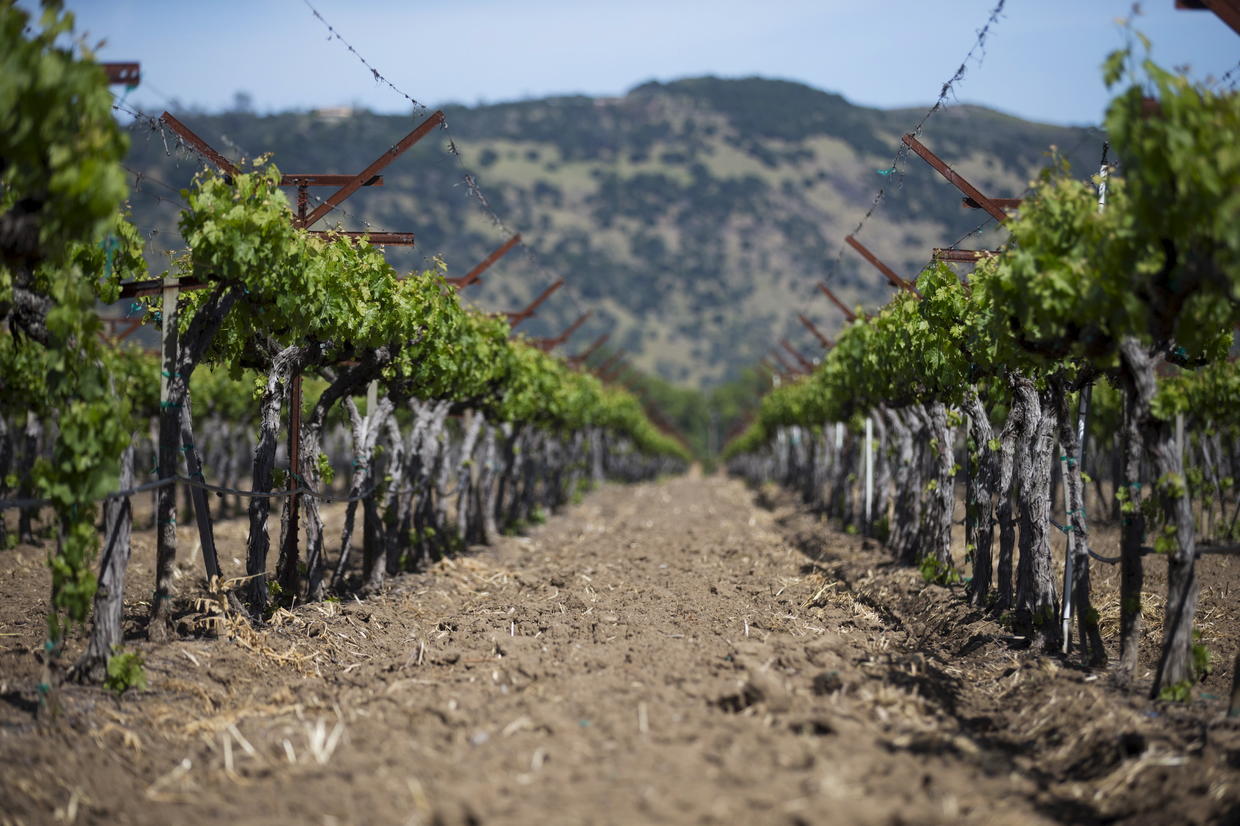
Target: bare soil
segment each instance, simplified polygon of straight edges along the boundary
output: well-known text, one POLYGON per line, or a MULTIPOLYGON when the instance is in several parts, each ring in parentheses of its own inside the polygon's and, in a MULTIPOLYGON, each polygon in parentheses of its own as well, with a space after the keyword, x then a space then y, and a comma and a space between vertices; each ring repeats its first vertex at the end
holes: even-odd
MULTIPOLYGON (((1220 667, 1192 704, 1153 703, 1109 675, 1036 653, 963 603, 960 589, 925 585, 915 572, 891 566, 883 549, 830 529, 779 497, 756 496, 734 480, 692 476, 654 484, 603 488, 529 533, 395 580, 383 595, 280 610, 260 632, 226 617, 205 633, 154 646, 139 639, 153 555, 151 533, 138 531, 127 606, 135 648, 145 657, 150 688, 116 697, 101 688, 67 685, 57 693, 62 712, 54 719, 35 714, 48 580, 42 550, 26 546, 0 555, 0 823, 503 823, 1240 823, 1240 724, 1222 718, 1230 671, 1220 667)), ((1202 559, 1202 615, 1220 666, 1235 656, 1237 558, 1202 559)), ((218 526, 222 560, 238 571, 246 525, 239 519, 218 526)), ((188 596, 198 582, 196 559, 186 557, 181 585, 188 596)), ((180 529, 187 551, 194 547, 192 526, 180 529)))

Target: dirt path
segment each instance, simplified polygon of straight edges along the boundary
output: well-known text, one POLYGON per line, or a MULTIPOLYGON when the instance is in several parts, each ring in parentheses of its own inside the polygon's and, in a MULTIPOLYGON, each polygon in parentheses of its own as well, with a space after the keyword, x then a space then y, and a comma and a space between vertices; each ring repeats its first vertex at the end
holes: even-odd
MULTIPOLYGON (((22 640, 0 654, 0 670, 13 674, 0 689, 0 823, 599 823, 1036 823, 1118 816, 1133 822, 1161 822, 1166 811, 1114 808, 1106 795, 1125 793, 1143 756, 1172 754, 1134 740, 1125 756, 1121 729, 1110 731, 1088 784, 1069 786, 1035 764, 1039 746, 1020 747, 1021 728, 967 689, 964 673, 928 648, 904 649, 915 636, 894 598, 892 614, 857 584, 882 555, 838 534, 812 548, 797 542, 798 515, 764 509, 735 481, 694 477, 628 488, 606 487, 525 537, 504 539, 498 548, 440 564, 428 574, 402 578, 380 599, 308 606, 277 616, 275 629, 227 641, 187 640, 145 649, 152 687, 117 703, 100 690, 73 688, 65 693, 66 714, 50 730, 37 729, 30 714, 28 628, 4 629, 22 640)), ((1163 739, 1189 756, 1142 767, 1161 773, 1193 770, 1205 808, 1187 811, 1190 822, 1240 813, 1240 737, 1221 723, 1207 752, 1163 739)), ((1039 695, 1014 695, 1020 705, 1046 700, 1047 666, 1009 654, 995 665, 994 680, 1043 686, 1039 695)), ((1131 726, 1144 726, 1134 704, 1131 726)))

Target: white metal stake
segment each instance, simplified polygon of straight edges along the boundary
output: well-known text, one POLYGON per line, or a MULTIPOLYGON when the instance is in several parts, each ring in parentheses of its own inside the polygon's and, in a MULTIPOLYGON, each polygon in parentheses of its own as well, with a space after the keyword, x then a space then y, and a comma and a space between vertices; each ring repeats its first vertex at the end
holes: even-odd
POLYGON ((1181 467, 1181 473, 1184 474, 1185 438, 1185 422, 1183 413, 1177 413, 1175 423, 1175 429, 1176 449, 1181 467))
POLYGON ((870 532, 872 515, 873 483, 873 472, 872 417, 867 416, 865 420, 865 446, 864 450, 865 484, 865 533, 868 537, 870 532))
MULTIPOLYGON (((1073 521, 1072 505, 1068 495, 1068 463, 1064 462, 1064 519, 1068 524, 1068 550, 1064 559, 1064 613, 1063 618, 1064 654, 1068 654, 1071 646, 1071 633, 1073 633, 1073 554, 1076 540, 1075 533, 1071 528, 1073 521)), ((1081 410, 1080 417, 1076 423, 1076 441, 1080 446, 1079 455, 1076 459, 1084 469, 1085 457, 1085 419, 1089 406, 1089 387, 1085 387, 1081 392, 1081 410)), ((1097 172, 1097 211, 1101 212, 1106 206, 1106 153, 1111 147, 1111 143, 1104 143, 1102 147, 1102 163, 1097 172)), ((1085 501, 1085 496, 1081 494, 1081 501, 1085 501)))
POLYGON ((376 412, 378 404, 378 380, 372 380, 368 386, 366 400, 367 407, 364 422, 364 427, 365 435, 368 436, 374 426, 376 419, 376 412))
MULTIPOLYGON (((1073 614, 1073 553, 1075 545, 1075 531, 1068 530, 1068 555, 1064 559, 1064 614, 1063 618, 1064 654, 1068 654, 1071 644, 1071 637, 1073 614)), ((1080 417, 1076 423, 1076 442, 1080 445, 1079 456, 1075 457, 1083 470, 1085 461, 1085 419, 1089 406, 1089 387, 1085 387, 1081 392, 1081 410, 1080 417)), ((1106 206, 1106 153, 1111 147, 1110 140, 1102 146, 1102 163, 1097 171, 1097 209, 1100 213, 1106 206)), ((1064 462, 1064 518, 1070 529, 1074 519, 1071 513, 1071 502, 1068 496, 1068 464, 1064 462)), ((1085 498, 1083 493, 1080 500, 1084 502, 1085 498)))
MULTIPOLYGON (((176 343, 177 305, 179 294, 179 279, 173 275, 163 278, 161 325, 161 351, 163 362, 160 380, 160 392, 161 408, 169 402, 169 387, 172 373, 176 365, 176 343)), ((160 468, 161 472, 167 473, 170 469, 160 468)))

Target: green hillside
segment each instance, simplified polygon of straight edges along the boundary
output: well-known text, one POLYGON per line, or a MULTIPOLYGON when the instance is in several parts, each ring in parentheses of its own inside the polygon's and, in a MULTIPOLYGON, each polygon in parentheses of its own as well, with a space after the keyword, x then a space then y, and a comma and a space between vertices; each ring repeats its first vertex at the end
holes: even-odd
MULTIPOLYGON (((918 120, 921 111, 869 109, 797 83, 756 78, 724 79, 707 77, 641 85, 620 98, 567 97, 444 109, 464 167, 474 172, 496 212, 538 252, 536 257, 512 253, 465 295, 487 309, 515 309, 561 274, 571 282, 521 331, 551 335, 589 307, 596 315, 572 341, 571 352, 607 328, 640 368, 672 381, 702 386, 725 380, 759 359, 782 334, 811 354, 818 346, 796 320, 795 311, 805 311, 828 335, 843 319, 813 288, 824 277, 851 303, 877 304, 890 292, 883 279, 850 251, 832 273, 838 243, 867 210, 878 187, 887 182, 890 194, 861 237, 879 256, 908 277, 916 273, 934 246, 946 246, 983 221, 984 213, 962 208, 958 192, 914 156, 901 165, 906 175, 883 177, 902 135, 918 120)), ((454 274, 464 273, 506 237, 469 196, 461 167, 447 151, 447 136, 439 131, 385 170, 386 186, 360 191, 332 219, 347 228, 416 232, 417 250, 391 250, 391 259, 400 266, 413 267, 441 254, 454 274)), ((343 118, 311 113, 251 114, 176 113, 193 129, 234 160, 269 153, 284 172, 357 172, 411 129, 416 118, 356 112, 343 118)), ((1018 196, 1057 144, 1083 176, 1093 171, 1101 146, 1096 131, 1035 124, 978 107, 956 106, 934 116, 922 139, 989 195, 1018 196)), ((187 182, 197 164, 160 136, 138 125, 128 166, 179 188, 187 182)), ((136 221, 161 249, 176 247, 175 208, 148 195, 172 196, 148 181, 132 198, 136 221)), ((982 236, 966 246, 984 246, 994 239, 982 236)))

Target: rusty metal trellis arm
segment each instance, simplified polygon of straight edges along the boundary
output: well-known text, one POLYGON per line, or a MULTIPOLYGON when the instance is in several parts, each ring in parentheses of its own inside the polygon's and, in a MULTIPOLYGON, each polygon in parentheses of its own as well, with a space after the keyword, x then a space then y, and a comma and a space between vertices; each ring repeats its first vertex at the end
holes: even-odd
POLYGON ((850 234, 844 240, 885 276, 893 286, 903 289, 921 298, 921 294, 913 285, 902 278, 850 234))
POLYGON ((566 329, 557 339, 557 343, 563 343, 573 336, 579 328, 593 315, 593 310, 589 310, 583 314, 566 329))
POLYGON ((463 277, 447 280, 454 285, 460 290, 479 280, 479 276, 497 261, 505 255, 523 239, 519 233, 509 239, 489 255, 478 265, 463 277))
POLYGON ((1240 1, 1236 0, 1176 0, 1175 8, 1182 10, 1210 10, 1238 34, 1240 34, 1240 1))
POLYGON ((353 231, 327 230, 319 231, 310 230, 308 234, 325 237, 336 236, 353 240, 359 240, 363 238, 368 238, 371 244, 378 245, 409 246, 415 246, 415 238, 413 233, 387 232, 353 231))
POLYGON ((932 253, 934 260, 962 263, 972 263, 1001 254, 996 250, 968 250, 937 248, 933 248, 932 253))
POLYGON ((373 162, 369 166, 330 196, 310 213, 299 225, 303 227, 311 226, 323 217, 376 175, 400 155, 444 122, 444 113, 438 109, 407 135, 373 162))
MULTIPOLYGON (((351 182, 356 176, 349 174, 286 174, 282 176, 279 185, 284 186, 308 187, 313 186, 343 186, 351 182)), ((375 175, 370 179, 363 182, 361 186, 384 186, 385 182, 383 176, 375 175)))
POLYGON ((621 377, 631 375, 632 369, 627 360, 622 360, 613 370, 605 380, 611 383, 620 383, 621 377))
POLYGON ((594 375, 602 379, 604 373, 608 371, 613 366, 623 357, 623 351, 617 351, 609 357, 597 368, 592 371, 594 375))
POLYGON ((1004 222, 1008 216, 1000 207, 976 188, 926 147, 911 134, 906 134, 902 139, 905 144, 966 196, 978 204, 1000 223, 1004 222))
POLYGON ((549 352, 565 342, 579 329, 582 324, 592 316, 593 310, 586 312, 575 321, 559 335, 552 337, 538 340, 535 345, 545 352, 549 352))
POLYGON ((804 314, 798 313, 798 317, 802 324, 817 338, 824 349, 829 349, 834 345, 828 337, 821 333, 811 320, 807 318, 804 314))
MULTIPOLYGON (((134 298, 162 294, 165 287, 163 279, 150 279, 122 284, 118 298, 134 298)), ((179 289, 184 291, 210 288, 210 284, 193 277, 184 277, 179 280, 179 289)))
POLYGON ((210 160, 223 172, 229 176, 235 176, 239 174, 239 170, 230 162, 170 113, 166 111, 160 116, 160 121, 164 123, 198 152, 210 160))
POLYGON ((781 373, 785 376, 797 375, 800 371, 795 368, 787 362, 779 351, 774 348, 771 352, 781 368, 781 373))
POLYGON ((570 363, 578 365, 582 364, 601 347, 610 338, 610 332, 602 334, 588 347, 581 353, 569 359, 570 363))
POLYGON ((565 282, 563 278, 559 279, 546 289, 529 305, 523 310, 516 312, 508 312, 504 314, 508 316, 510 323, 510 327, 513 329, 525 320, 533 316, 539 306, 543 303, 557 290, 564 285, 565 282))
POLYGON ((137 87, 140 83, 141 77, 140 64, 136 62, 104 62, 99 64, 104 70, 107 76, 109 84, 123 84, 130 87, 137 87))
POLYGON ((807 359, 788 342, 786 338, 781 338, 780 343, 783 348, 791 354, 800 365, 802 370, 807 374, 812 373, 815 366, 812 361, 807 359))
POLYGON ((614 383, 618 378, 628 367, 627 362, 621 361, 610 370, 606 371, 601 371, 597 374, 600 380, 606 383, 614 383))
POLYGON ((101 337, 106 341, 121 342, 143 325, 143 316, 135 318, 122 318, 108 317, 100 319, 108 330, 108 334, 100 333, 101 337))
POLYGON ((851 323, 857 319, 857 315, 845 304, 823 283, 819 282, 818 287, 840 310, 844 315, 847 321, 851 323))
MULTIPOLYGON (((1023 203, 1024 198, 989 198, 990 202, 1004 210, 1019 208, 1023 203)), ((962 206, 966 208, 979 209, 985 208, 982 204, 967 196, 962 198, 962 206)))

